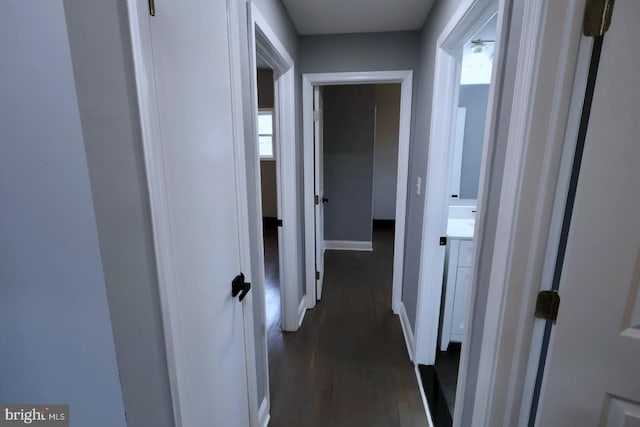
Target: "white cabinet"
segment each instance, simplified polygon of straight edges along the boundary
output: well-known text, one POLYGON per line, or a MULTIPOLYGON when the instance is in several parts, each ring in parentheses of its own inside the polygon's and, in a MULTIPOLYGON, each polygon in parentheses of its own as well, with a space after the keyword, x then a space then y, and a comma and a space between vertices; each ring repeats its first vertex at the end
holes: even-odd
POLYGON ((450 238, 447 247, 447 259, 445 269, 445 281, 443 285, 445 297, 444 311, 442 317, 441 340, 440 345, 441 351, 446 351, 450 342, 462 342, 466 317, 466 305, 470 282, 470 269, 473 244, 473 240, 463 240, 450 238))

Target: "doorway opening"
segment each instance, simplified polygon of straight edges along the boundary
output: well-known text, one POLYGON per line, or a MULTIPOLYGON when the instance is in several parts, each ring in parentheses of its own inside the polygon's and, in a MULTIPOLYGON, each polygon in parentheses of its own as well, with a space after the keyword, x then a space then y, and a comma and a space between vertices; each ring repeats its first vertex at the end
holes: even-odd
POLYGON ((257 117, 258 135, 258 151, 260 167, 261 198, 263 234, 265 313, 268 345, 273 334, 279 334, 282 327, 282 311, 280 278, 281 264, 280 266, 282 244, 279 229, 279 195, 277 145, 277 136, 275 132, 276 115, 275 110, 274 83, 274 70, 257 54, 257 85, 258 107, 257 117))
MULTIPOLYGON (((397 165, 395 179, 395 229, 389 243, 389 256, 392 267, 392 286, 390 298, 392 312, 399 317, 402 333, 410 360, 415 362, 415 340, 401 296, 403 269, 407 192, 408 188, 409 148, 411 120, 412 90, 413 71, 394 71, 319 73, 303 74, 302 81, 303 109, 304 202, 305 236, 306 303, 308 308, 313 308, 321 297, 324 278, 324 259, 325 249, 340 249, 340 247, 369 251, 374 243, 366 240, 354 241, 328 240, 329 245, 325 246, 325 238, 331 238, 324 233, 324 205, 332 203, 331 197, 325 197, 324 180, 320 174, 324 172, 322 151, 320 150, 323 139, 321 122, 323 118, 323 100, 320 88, 324 88, 343 85, 369 85, 400 84, 400 99, 398 131, 397 165)), ((363 197, 361 193, 351 192, 351 197, 363 197)), ((372 222, 365 232, 372 236, 372 222)), ((357 272, 357 269, 349 267, 346 271, 357 272)), ((369 203, 368 208, 370 213, 374 207, 369 203)))
MULTIPOLYGON (((410 122, 411 118, 412 71, 384 71, 380 72, 362 72, 303 74, 304 175, 305 243, 306 289, 306 301, 308 309, 314 307, 317 300, 321 298, 324 269, 324 249, 346 249, 371 250, 372 221, 364 232, 370 238, 349 238, 352 240, 331 240, 331 235, 326 235, 324 229, 324 206, 331 203, 330 197, 325 197, 322 158, 320 149, 323 137, 321 133, 322 107, 322 95, 319 88, 340 85, 370 85, 395 83, 400 85, 400 95, 397 166, 394 183, 396 191, 393 207, 395 214, 395 234, 393 239, 392 308, 394 313, 400 316, 410 356, 413 360, 413 336, 408 337, 406 331, 406 313, 403 320, 400 299, 404 250, 404 236, 406 209, 410 122)), ((370 218, 374 209, 373 202, 373 189, 370 185, 368 194, 354 192, 350 193, 352 197, 367 197, 369 201, 368 207, 370 218)), ((373 182, 371 167, 368 178, 373 182)))
MULTIPOLYGON (((312 295, 314 304, 321 300, 308 315, 308 325, 312 327, 311 340, 307 340, 308 328, 296 342, 309 341, 303 353, 302 348, 290 360, 312 361, 314 368, 305 378, 319 389, 318 407, 349 408, 356 425, 370 425, 376 417, 387 416, 399 402, 394 396, 402 396, 400 412, 415 419, 416 425, 426 424, 426 413, 413 367, 408 361, 413 358, 412 336, 402 315, 403 309, 389 311, 398 296, 393 288, 399 266, 401 274, 407 188, 408 146, 411 98, 411 72, 303 74, 303 110, 306 190, 305 207, 312 217, 307 217, 307 259, 318 273, 308 281, 307 296, 312 295), (363 403, 350 402, 349 393, 356 391, 363 403), (372 401, 379 402, 378 408, 369 407, 372 401), (370 384, 385 384, 382 388, 370 384)), ((282 406, 279 401, 274 407, 274 416, 282 417, 282 406)), ((295 386, 303 392, 307 386, 295 386)), ((390 425, 398 421, 388 419, 390 425)))
POLYGON ((476 213, 482 208, 479 193, 484 175, 481 171, 486 163, 486 140, 490 94, 493 89, 492 83, 493 59, 496 54, 496 34, 498 22, 497 4, 489 1, 473 5, 456 13, 438 39, 425 202, 425 212, 416 333, 417 337, 417 355, 421 375, 435 426, 451 426, 456 406, 461 406, 462 396, 458 395, 458 377, 464 377, 466 367, 461 364, 464 342, 468 339, 475 294, 471 286, 475 268, 473 264, 475 249, 480 244, 475 236, 476 213))
POLYGON ((295 73, 293 60, 285 47, 252 1, 247 6, 248 37, 250 49, 248 72, 250 80, 250 100, 245 104, 247 177, 250 182, 249 202, 253 215, 249 218, 254 295, 253 314, 254 342, 246 347, 255 347, 255 353, 247 358, 255 367, 255 376, 249 386, 252 416, 257 425, 266 425, 269 419, 271 400, 269 335, 281 337, 283 331, 297 331, 302 322, 305 311, 303 291, 301 284, 301 262, 298 190, 295 119, 295 73))
POLYGON ((453 143, 453 155, 451 160, 450 191, 447 226, 447 240, 445 260, 445 271, 442 287, 441 312, 439 323, 438 347, 434 368, 436 377, 450 416, 454 413, 457 381, 465 323, 467 315, 466 310, 469 293, 471 260, 474 241, 475 215, 478 208, 477 204, 486 119, 496 32, 497 16, 495 16, 487 23, 464 44, 458 92, 458 99, 455 121, 456 125, 453 143))
MULTIPOLYGON (((392 279, 394 231, 395 227, 400 115, 401 84, 397 83, 367 84, 320 86, 316 87, 314 99, 316 115, 314 123, 314 139, 318 169, 316 175, 319 199, 316 235, 318 251, 333 250, 343 251, 376 252, 371 260, 389 268, 379 270, 381 278, 388 276, 389 291, 392 279), (390 262, 382 261, 386 257, 390 262)), ((317 280, 316 298, 320 301, 323 293, 324 273, 317 280)), ((355 255, 362 261, 368 259, 365 254, 355 255)), ((321 251, 318 264, 324 264, 321 251)), ((339 258, 345 255, 336 254, 339 258)))
POLYGON ((263 301, 266 338, 267 369, 269 382, 267 391, 269 398, 269 412, 273 411, 270 404, 272 395, 278 397, 282 391, 282 386, 274 377, 282 368, 278 363, 284 344, 284 311, 281 275, 284 257, 283 255, 281 207, 281 168, 279 156, 278 137, 276 126, 278 119, 275 107, 275 90, 274 71, 257 51, 256 55, 257 67, 256 73, 257 93, 257 145, 258 149, 262 223, 262 247, 264 274, 263 301))

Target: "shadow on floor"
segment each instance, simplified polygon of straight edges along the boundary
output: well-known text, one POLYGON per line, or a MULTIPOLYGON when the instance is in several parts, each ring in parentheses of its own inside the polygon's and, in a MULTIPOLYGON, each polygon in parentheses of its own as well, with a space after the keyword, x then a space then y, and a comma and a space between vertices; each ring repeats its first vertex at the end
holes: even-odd
POLYGON ((457 343, 450 343, 447 351, 437 350, 435 366, 430 366, 420 365, 419 369, 423 385, 435 427, 451 427, 454 409, 460 357, 461 344, 457 343))

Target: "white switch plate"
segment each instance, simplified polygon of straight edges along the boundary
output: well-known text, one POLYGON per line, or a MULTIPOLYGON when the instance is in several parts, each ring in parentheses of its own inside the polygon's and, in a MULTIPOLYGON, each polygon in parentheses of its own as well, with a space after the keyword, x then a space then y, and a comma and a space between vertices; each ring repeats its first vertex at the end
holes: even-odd
POLYGON ((417 177, 416 188, 416 195, 420 196, 421 192, 421 185, 422 181, 421 177, 417 177))

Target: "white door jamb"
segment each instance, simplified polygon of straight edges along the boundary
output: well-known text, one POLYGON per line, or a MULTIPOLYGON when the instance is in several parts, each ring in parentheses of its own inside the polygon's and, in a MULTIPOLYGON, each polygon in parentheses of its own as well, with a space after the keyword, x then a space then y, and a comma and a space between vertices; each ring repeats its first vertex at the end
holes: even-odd
MULTIPOLYGON (((457 100, 460 74, 461 46, 495 15, 498 6, 495 0, 465 0, 457 9, 439 36, 437 43, 435 74, 433 89, 432 111, 427 173, 425 185, 425 201, 416 322, 416 362, 427 365, 433 365, 435 361, 439 323, 445 251, 445 247, 439 244, 439 238, 446 235, 449 199, 449 181, 451 174, 456 123, 457 100)), ((480 188, 484 184, 481 176, 480 188)), ((473 301, 471 295, 467 301, 473 301)), ((482 152, 488 151, 486 146, 482 152)))
MULTIPOLYGON (((277 154, 278 183, 279 215, 283 222, 282 233, 283 254, 280 261, 283 268, 280 273, 282 301, 282 319, 283 329, 287 331, 296 331, 300 326, 298 309, 299 299, 297 286, 299 273, 297 244, 298 230, 297 211, 296 206, 298 202, 297 195, 295 141, 295 77, 293 60, 271 27, 255 5, 250 1, 248 8, 250 47, 250 68, 252 101, 253 105, 252 111, 257 111, 257 99, 256 50, 274 70, 275 82, 275 95, 276 135, 278 135, 277 154)), ((260 222, 260 229, 262 229, 261 199, 257 204, 260 211, 255 219, 260 222)), ((259 157, 256 144, 255 148, 256 170, 259 170, 259 157)), ((253 127, 256 142, 258 133, 256 121, 253 117, 253 127)), ((264 259, 261 255, 260 265, 264 268, 264 259)), ((262 286, 264 286, 264 275, 260 280, 262 286)), ((260 194, 255 195, 259 200, 260 194)))
MULTIPOLYGON (((279 242, 280 253, 281 311, 282 330, 295 332, 300 327, 304 313, 299 310, 301 297, 298 288, 300 273, 298 243, 299 230, 297 212, 298 197, 296 172, 295 91, 295 78, 294 61, 275 32, 252 0, 247 5, 249 52, 249 70, 251 94, 251 112, 258 112, 257 93, 257 75, 256 52, 274 69, 275 132, 277 136, 276 153, 276 165, 278 204, 278 215, 283 222, 279 242)), ((248 197, 255 197, 256 214, 247 221, 258 221, 257 230, 263 230, 260 185, 257 118, 252 115, 251 119, 253 136, 249 149, 253 152, 256 180, 254 184, 257 191, 248 197)), ((257 426, 262 427, 268 423, 270 408, 269 377, 268 372, 268 354, 265 317, 264 321, 265 329, 255 332, 264 335, 264 359, 262 363, 266 370, 264 401, 258 404, 257 426)), ((252 261, 258 264, 259 277, 253 279, 253 286, 258 288, 259 304, 265 305, 265 295, 264 256, 260 249, 258 259, 252 261)), ((264 244, 261 231, 256 238, 261 249, 264 244)), ((249 384, 254 387, 250 392, 261 395, 257 390, 257 385, 249 384)))
POLYGON ((483 331, 473 331, 482 342, 473 409, 474 426, 515 425, 526 426, 531 405, 531 380, 536 375, 541 342, 538 336, 541 321, 534 318, 535 299, 539 290, 549 288, 551 282, 544 281, 556 253, 560 230, 558 209, 563 210, 571 162, 565 160, 571 156, 575 141, 571 139, 577 127, 575 114, 570 105, 584 94, 585 62, 589 60, 581 33, 583 13, 586 0, 559 2, 544 0, 527 0, 524 4, 523 25, 515 73, 515 92, 512 100, 503 100, 512 104, 502 189, 499 199, 495 200, 499 207, 489 288, 483 331))
POLYGON ((304 161, 304 195, 305 239, 306 303, 307 308, 312 308, 316 305, 315 294, 315 256, 314 209, 313 106, 313 87, 346 84, 368 84, 401 83, 401 98, 396 208, 396 228, 394 246, 394 254, 392 308, 394 313, 399 314, 401 310, 401 292, 403 268, 407 189, 412 98, 413 71, 377 71, 375 72, 352 72, 318 73, 303 74, 302 90, 303 94, 303 139, 304 161))

